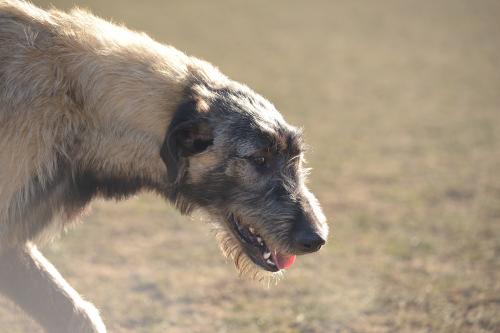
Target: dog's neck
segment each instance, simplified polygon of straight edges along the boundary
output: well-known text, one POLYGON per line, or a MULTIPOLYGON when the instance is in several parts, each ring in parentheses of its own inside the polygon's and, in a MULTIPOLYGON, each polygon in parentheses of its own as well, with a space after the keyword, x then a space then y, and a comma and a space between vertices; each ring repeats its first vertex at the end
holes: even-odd
POLYGON ((81 106, 86 115, 93 118, 95 125, 109 128, 109 125, 116 126, 125 126, 135 131, 147 133, 158 140, 163 139, 164 132, 189 83, 186 65, 188 57, 176 50, 159 45, 152 41, 150 45, 135 45, 131 42, 117 47, 116 43, 108 46, 104 41, 97 47, 93 44, 94 50, 88 52, 84 39, 73 49, 68 52, 69 56, 63 56, 65 76, 70 80, 69 87, 69 95, 77 106, 81 106), (176 62, 171 59, 184 58, 184 60, 176 62))
MULTIPOLYGON (((158 154, 169 123, 183 97, 190 80, 188 65, 191 59, 175 49, 161 45, 153 41, 138 37, 136 33, 125 30, 119 32, 123 38, 106 40, 107 23, 103 23, 99 36, 95 31, 88 33, 85 27, 69 25, 70 29, 79 30, 67 35, 68 41, 57 57, 62 60, 59 64, 68 87, 67 97, 71 105, 79 115, 82 129, 77 144, 71 148, 71 155, 80 169, 93 168, 92 172, 103 176, 112 175, 124 178, 139 178, 145 175, 154 179, 147 179, 154 183, 161 182, 166 172, 165 167, 158 154)), ((95 23, 91 29, 97 29, 95 23)))

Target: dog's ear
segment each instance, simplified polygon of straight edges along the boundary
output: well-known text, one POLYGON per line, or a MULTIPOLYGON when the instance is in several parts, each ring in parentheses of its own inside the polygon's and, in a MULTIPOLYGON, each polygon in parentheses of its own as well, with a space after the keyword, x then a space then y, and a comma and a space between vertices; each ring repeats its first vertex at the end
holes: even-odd
POLYGON ((178 186, 181 184, 187 170, 188 162, 187 157, 200 153, 204 151, 213 144, 213 132, 207 116, 208 112, 206 104, 201 100, 191 99, 179 105, 178 109, 174 115, 167 131, 160 153, 162 159, 166 165, 168 178, 170 185, 170 199, 175 201, 178 193, 178 186))

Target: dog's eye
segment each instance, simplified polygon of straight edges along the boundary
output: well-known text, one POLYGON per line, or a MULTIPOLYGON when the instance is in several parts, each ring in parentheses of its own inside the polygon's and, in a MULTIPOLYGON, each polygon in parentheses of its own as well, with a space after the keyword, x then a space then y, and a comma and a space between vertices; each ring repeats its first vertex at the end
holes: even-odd
POLYGON ((268 156, 264 156, 261 154, 256 154, 252 155, 246 156, 244 158, 259 171, 260 171, 264 172, 270 168, 270 162, 271 162, 268 156))
POLYGON ((254 164, 260 167, 262 167, 266 165, 266 161, 265 157, 261 156, 255 156, 257 157, 252 157, 252 160, 254 164))

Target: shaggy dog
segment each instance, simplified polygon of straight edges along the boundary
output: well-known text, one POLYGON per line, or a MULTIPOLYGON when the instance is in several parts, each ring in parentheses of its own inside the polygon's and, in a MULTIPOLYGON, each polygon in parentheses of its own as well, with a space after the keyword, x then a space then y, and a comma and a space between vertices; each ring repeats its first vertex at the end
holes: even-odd
POLYGON ((217 226, 217 238, 224 253, 233 259, 239 270, 260 278, 265 271, 272 275, 290 266, 297 255, 316 251, 325 243, 328 229, 317 201, 304 184, 305 173, 301 132, 287 123, 271 103, 245 86, 230 80, 209 64, 154 41, 146 36, 109 23, 80 10, 66 13, 54 10, 48 12, 22 1, 0 0, 0 292, 13 300, 50 332, 105 332, 105 328, 95 308, 70 287, 32 243, 61 228, 70 221, 95 197, 124 198, 140 190, 151 190, 164 197, 185 214, 199 207, 210 215, 217 226))

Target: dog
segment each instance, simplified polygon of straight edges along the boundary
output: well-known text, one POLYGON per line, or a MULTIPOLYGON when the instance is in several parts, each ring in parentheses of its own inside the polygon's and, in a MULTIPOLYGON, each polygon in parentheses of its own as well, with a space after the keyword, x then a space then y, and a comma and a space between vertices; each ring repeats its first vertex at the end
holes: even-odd
POLYGON ((142 190, 157 192, 186 215, 199 208, 208 214, 216 227, 216 237, 224 254, 233 259, 240 272, 260 278, 266 274, 277 274, 292 265, 296 255, 318 251, 327 240, 328 227, 318 201, 305 185, 306 172, 301 131, 287 123, 270 102, 242 84, 232 81, 207 62, 188 56, 173 48, 156 42, 147 36, 107 22, 79 9, 67 13, 56 10, 46 11, 21 0, 0 0, 0 292, 14 301, 49 332, 106 332, 95 306, 80 297, 36 248, 35 244, 61 230, 96 197, 122 199, 142 190))

